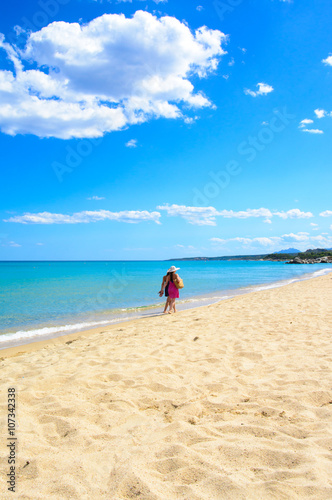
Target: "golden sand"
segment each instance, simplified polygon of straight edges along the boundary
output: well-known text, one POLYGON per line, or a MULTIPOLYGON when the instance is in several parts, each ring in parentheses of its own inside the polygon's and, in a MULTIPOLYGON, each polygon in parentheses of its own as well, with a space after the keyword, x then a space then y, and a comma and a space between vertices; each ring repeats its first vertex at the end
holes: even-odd
POLYGON ((0 352, 1 388, 0 412, 2 429, 0 498, 39 499, 139 499, 143 500, 254 499, 332 499, 332 274, 279 288, 251 293, 212 305, 175 314, 147 318, 0 352), (7 387, 15 387, 17 394, 17 434, 16 493, 7 492, 7 387))

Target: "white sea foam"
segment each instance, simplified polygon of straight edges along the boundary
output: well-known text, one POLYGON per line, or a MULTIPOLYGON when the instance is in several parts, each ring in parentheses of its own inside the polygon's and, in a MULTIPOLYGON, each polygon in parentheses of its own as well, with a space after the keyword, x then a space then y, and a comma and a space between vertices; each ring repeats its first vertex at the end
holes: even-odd
POLYGON ((35 337, 41 337, 45 336, 47 337, 55 335, 53 334, 76 332, 74 331, 86 330, 90 328, 95 328, 99 326, 106 325, 120 321, 132 319, 131 317, 121 318, 111 319, 103 321, 89 322, 80 323, 65 325, 53 327, 45 327, 37 329, 22 331, 24 330, 11 333, 0 334, 0 343, 11 341, 15 341, 23 339, 31 339, 35 337))

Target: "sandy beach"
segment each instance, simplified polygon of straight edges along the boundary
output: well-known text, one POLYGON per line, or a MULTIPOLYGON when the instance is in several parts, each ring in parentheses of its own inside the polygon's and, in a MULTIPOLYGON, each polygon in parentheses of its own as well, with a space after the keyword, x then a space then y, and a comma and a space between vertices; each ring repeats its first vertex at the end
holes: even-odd
POLYGON ((1 351, 1 423, 5 434, 1 442, 1 498, 40 499, 131 499, 156 500, 185 499, 332 499, 332 274, 281 287, 240 296, 216 304, 171 315, 153 317, 1 351), (7 438, 7 389, 14 386, 17 396, 16 435, 16 494, 7 490, 8 457, 7 438))

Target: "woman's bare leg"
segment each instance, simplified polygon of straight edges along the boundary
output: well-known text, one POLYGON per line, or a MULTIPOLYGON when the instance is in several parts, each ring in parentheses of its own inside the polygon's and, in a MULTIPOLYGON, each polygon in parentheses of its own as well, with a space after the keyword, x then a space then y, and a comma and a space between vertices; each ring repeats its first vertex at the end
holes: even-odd
POLYGON ((168 313, 171 314, 172 312, 172 310, 174 306, 175 299, 171 299, 170 302, 169 310, 168 313))
POLYGON ((170 301, 169 297, 167 297, 164 310, 163 313, 166 313, 167 311, 167 309, 170 305, 170 301))

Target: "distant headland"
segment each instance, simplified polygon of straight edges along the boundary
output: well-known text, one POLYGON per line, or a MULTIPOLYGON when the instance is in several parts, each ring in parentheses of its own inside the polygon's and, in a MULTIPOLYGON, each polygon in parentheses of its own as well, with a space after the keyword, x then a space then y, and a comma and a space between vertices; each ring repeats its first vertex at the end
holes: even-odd
POLYGON ((249 255, 223 256, 217 257, 193 257, 170 259, 167 261, 240 261, 238 260, 247 261, 267 261, 284 262, 288 264, 303 264, 326 263, 332 263, 332 249, 309 249, 304 252, 290 248, 291 249, 283 250, 271 254, 249 255))

